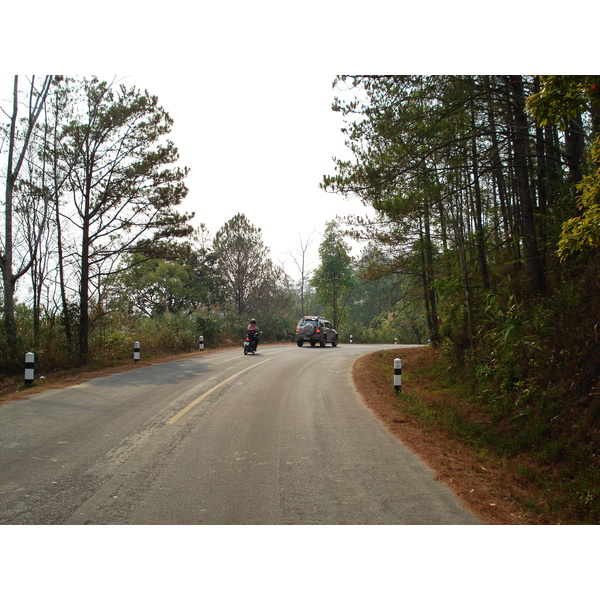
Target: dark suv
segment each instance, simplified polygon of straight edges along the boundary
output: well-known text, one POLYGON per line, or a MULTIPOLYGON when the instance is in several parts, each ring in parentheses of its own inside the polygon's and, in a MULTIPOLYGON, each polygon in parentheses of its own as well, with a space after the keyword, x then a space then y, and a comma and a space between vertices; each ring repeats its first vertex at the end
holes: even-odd
POLYGON ((300 320, 295 330, 297 345, 301 348, 306 340, 313 348, 318 341, 321 347, 325 347, 326 343, 331 343, 332 347, 336 347, 338 343, 338 334, 330 322, 323 317, 317 316, 306 316, 300 320))

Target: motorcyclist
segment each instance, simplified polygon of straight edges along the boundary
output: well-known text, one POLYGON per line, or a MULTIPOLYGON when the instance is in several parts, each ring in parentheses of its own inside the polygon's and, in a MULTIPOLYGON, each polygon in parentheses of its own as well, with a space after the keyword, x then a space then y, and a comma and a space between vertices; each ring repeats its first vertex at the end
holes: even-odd
POLYGON ((254 350, 256 351, 259 341, 260 331, 256 323, 256 319, 252 318, 249 325, 247 330, 247 334, 253 345, 254 350))

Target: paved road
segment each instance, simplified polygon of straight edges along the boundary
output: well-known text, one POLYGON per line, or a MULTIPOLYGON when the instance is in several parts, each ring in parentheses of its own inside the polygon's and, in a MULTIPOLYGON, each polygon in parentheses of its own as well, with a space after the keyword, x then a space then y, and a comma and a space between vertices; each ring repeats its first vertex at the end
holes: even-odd
POLYGON ((0 523, 9 524, 474 524, 478 522, 411 452, 399 443, 362 403, 352 384, 350 369, 354 360, 378 347, 355 344, 331 347, 262 346, 255 356, 246 356, 238 349, 161 364, 95 380, 63 390, 51 390, 19 402, 0 406, 0 523))

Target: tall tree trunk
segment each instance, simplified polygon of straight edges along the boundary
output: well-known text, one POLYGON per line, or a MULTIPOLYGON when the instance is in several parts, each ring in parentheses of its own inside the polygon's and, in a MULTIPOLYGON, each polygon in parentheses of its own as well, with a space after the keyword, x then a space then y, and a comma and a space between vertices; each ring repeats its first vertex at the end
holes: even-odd
POLYGON ((15 305, 14 298, 16 283, 31 267, 33 261, 33 257, 15 273, 13 269, 14 250, 13 229, 14 191, 31 139, 36 123, 45 103, 53 79, 49 76, 45 77, 40 91, 36 94, 35 85, 35 78, 32 78, 27 126, 24 133, 21 149, 17 152, 18 95, 19 91, 18 76, 15 76, 13 90, 13 108, 10 120, 5 187, 5 208, 4 212, 5 228, 4 252, 0 257, 0 266, 2 270, 4 301, 4 318, 6 339, 11 360, 15 358, 17 341, 16 336, 15 305))
POLYGON ((513 142, 515 171, 517 182, 521 208, 521 221, 526 262, 529 274, 530 288, 533 293, 543 293, 546 289, 545 271, 536 236, 534 204, 529 179, 528 156, 529 152, 528 145, 529 128, 525 111, 525 101, 524 88, 522 76, 509 76, 512 101, 511 105, 514 125, 514 137, 513 142))
POLYGON ((556 125, 546 125, 544 128, 544 134, 546 149, 546 171, 548 179, 547 188, 547 201, 548 207, 555 203, 555 199, 559 196, 559 190, 561 185, 562 173, 560 143, 556 125))
POLYGON ((441 341, 439 331, 439 327, 436 296, 433 284, 434 280, 433 248, 431 239, 430 220, 430 213, 429 202, 423 203, 423 215, 420 221, 420 226, 419 231, 421 243, 421 273, 429 332, 432 343, 437 346, 441 341))
POLYGON ((565 136, 565 149, 566 159, 573 189, 573 196, 577 194, 575 186, 581 182, 583 175, 583 157, 585 144, 582 119, 581 115, 577 115, 576 117, 569 119, 566 125, 565 136))
POLYGON ((440 191, 441 185, 438 170, 434 167, 432 171, 433 172, 434 190, 434 196, 433 203, 437 209, 439 217, 440 233, 439 231, 442 244, 442 249, 445 254, 448 250, 448 243, 447 220, 446 211, 440 191))
POLYGON ((471 110, 472 140, 472 166, 474 187, 475 205, 475 235, 479 265, 484 289, 489 289, 489 277, 485 247, 485 240, 483 224, 483 214, 481 190, 479 172, 479 161, 477 147, 474 107, 472 103, 471 110))
POLYGON ((514 229, 511 223, 511 216, 509 212, 507 188, 505 179, 504 166, 500 156, 497 129, 495 117, 492 109, 488 106, 488 120, 490 127, 492 146, 492 173, 496 185, 502 218, 502 235, 505 242, 509 242, 513 239, 514 229))
POLYGON ((71 317, 67 295, 64 262, 65 261, 63 244, 62 225, 60 211, 60 201, 58 179, 58 168, 55 158, 54 171, 54 203, 56 230, 57 256, 58 264, 59 284, 62 308, 63 322, 65 333, 65 341, 70 352, 73 347, 73 339, 71 317))
POLYGON ((54 199, 55 203, 55 215, 57 231, 57 252, 59 275, 59 282, 61 301, 62 305, 63 323, 65 331, 65 339, 69 352, 73 347, 73 337, 72 330, 71 315, 68 302, 66 286, 66 279, 64 269, 64 253, 62 237, 62 230, 59 199, 57 194, 54 199))
MULTIPOLYGON (((536 137, 536 179, 538 202, 538 215, 537 219, 540 242, 542 248, 545 256, 547 248, 547 225, 546 220, 547 210, 548 180, 546 154, 546 146, 544 132, 542 127, 536 125, 535 133, 536 137)), ((539 77, 534 77, 534 93, 538 93, 541 88, 539 77)))
POLYGON ((4 318, 6 341, 12 359, 16 350, 16 329, 14 299, 15 285, 15 279, 13 273, 13 205, 14 189, 20 167, 20 164, 14 165, 16 140, 16 134, 18 111, 18 76, 14 76, 13 111, 11 116, 8 149, 8 162, 6 172, 5 195, 5 209, 4 213, 5 223, 5 229, 4 252, 1 259, 4 299, 4 318))
POLYGON ((89 301, 90 267, 90 215, 91 193, 91 174, 88 174, 88 179, 86 186, 82 224, 81 261, 80 286, 79 313, 79 358, 84 364, 87 359, 89 347, 89 301))
POLYGON ((427 273, 425 251, 425 245, 422 220, 420 220, 419 234, 420 238, 420 247, 421 277, 421 281, 423 289, 423 297, 425 305, 425 309, 427 324, 429 335, 429 339, 432 340, 434 333, 434 323, 431 310, 429 290, 429 283, 427 273))
POLYGON ((457 213, 457 226, 456 230, 457 240, 457 251, 459 262, 464 305, 465 309, 465 329, 463 338, 459 344, 465 349, 471 347, 474 336, 473 317, 473 307, 471 295, 471 288, 468 270, 468 264, 464 216, 464 211, 460 207, 457 213))

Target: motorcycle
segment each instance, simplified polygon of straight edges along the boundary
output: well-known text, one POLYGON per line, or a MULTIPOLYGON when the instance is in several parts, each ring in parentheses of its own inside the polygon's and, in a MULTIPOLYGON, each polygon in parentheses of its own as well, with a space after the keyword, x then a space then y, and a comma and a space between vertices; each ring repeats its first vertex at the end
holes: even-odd
POLYGON ((258 332, 260 333, 256 333, 252 336, 249 334, 247 334, 243 347, 244 351, 244 356, 250 353, 253 354, 257 351, 258 339, 263 332, 258 332))

